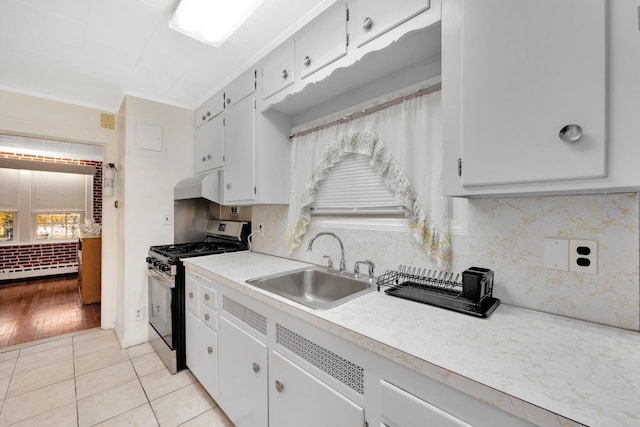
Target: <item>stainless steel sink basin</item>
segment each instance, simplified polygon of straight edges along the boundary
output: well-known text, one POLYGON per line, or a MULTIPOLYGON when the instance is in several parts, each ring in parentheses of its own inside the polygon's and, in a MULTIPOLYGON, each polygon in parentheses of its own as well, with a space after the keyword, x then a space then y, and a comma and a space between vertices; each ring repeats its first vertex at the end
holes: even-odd
POLYGON ((249 279, 246 283, 274 293, 309 307, 318 310, 328 309, 375 290, 373 283, 365 276, 356 278, 353 274, 330 271, 323 267, 310 267, 272 275, 249 279))

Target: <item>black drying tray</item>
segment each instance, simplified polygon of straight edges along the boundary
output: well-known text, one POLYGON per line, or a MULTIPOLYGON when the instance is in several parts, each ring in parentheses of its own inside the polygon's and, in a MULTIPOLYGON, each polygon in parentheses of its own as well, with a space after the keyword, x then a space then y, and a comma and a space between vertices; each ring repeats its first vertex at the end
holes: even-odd
POLYGON ((423 303, 482 318, 486 318, 501 304, 499 299, 488 296, 482 299, 480 304, 463 297, 458 289, 447 289, 432 287, 428 287, 423 284, 408 281, 392 286, 384 291, 388 294, 397 297, 418 302, 423 303))

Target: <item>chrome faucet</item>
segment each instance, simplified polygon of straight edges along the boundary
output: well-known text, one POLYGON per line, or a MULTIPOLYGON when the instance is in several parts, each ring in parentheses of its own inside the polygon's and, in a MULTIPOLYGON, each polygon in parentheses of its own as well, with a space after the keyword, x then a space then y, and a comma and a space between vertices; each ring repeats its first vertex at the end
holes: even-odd
POLYGON ((342 272, 346 271, 346 265, 344 253, 344 247, 342 242, 340 238, 335 234, 331 232, 319 232, 310 239, 308 246, 307 251, 312 251, 312 246, 315 240, 319 237, 323 235, 328 235, 334 237, 339 243, 341 251, 341 255, 339 271, 342 272))
POLYGON ((375 266, 373 262, 372 261, 367 259, 368 260, 361 261, 357 261, 354 265, 354 275, 356 278, 360 276, 359 265, 360 264, 367 264, 368 266, 368 273, 369 279, 373 280, 374 278, 374 270, 375 266))

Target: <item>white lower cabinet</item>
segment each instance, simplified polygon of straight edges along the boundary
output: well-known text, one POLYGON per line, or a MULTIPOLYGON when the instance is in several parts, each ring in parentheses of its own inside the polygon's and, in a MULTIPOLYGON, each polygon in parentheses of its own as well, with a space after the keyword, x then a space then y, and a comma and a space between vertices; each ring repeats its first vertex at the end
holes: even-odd
POLYGON ((421 427, 431 425, 441 427, 471 427, 471 425, 438 408, 423 400, 383 380, 381 383, 381 411, 382 425, 389 427, 421 427))
POLYGON ((216 400, 218 396, 218 366, 217 362, 218 354, 218 349, 217 334, 199 319, 192 312, 186 312, 186 362, 189 369, 211 396, 216 400))
POLYGON ((269 393, 270 402, 269 425, 281 427, 304 427, 347 426, 361 427, 365 425, 364 409, 330 387, 278 352, 272 350, 270 362, 270 375, 271 381, 269 393))
POLYGON ((223 314, 220 321, 218 362, 219 366, 219 396, 218 403, 236 427, 259 427, 268 425, 268 360, 267 345, 255 338, 228 319, 223 314))

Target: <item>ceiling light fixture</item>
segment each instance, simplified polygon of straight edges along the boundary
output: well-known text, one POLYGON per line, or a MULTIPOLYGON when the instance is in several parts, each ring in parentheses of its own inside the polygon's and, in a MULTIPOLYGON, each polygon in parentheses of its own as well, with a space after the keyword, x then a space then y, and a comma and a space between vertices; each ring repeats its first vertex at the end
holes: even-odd
POLYGON ((265 0, 225 0, 221 1, 207 0, 181 0, 169 23, 169 27, 206 44, 219 48, 257 8, 265 0))

